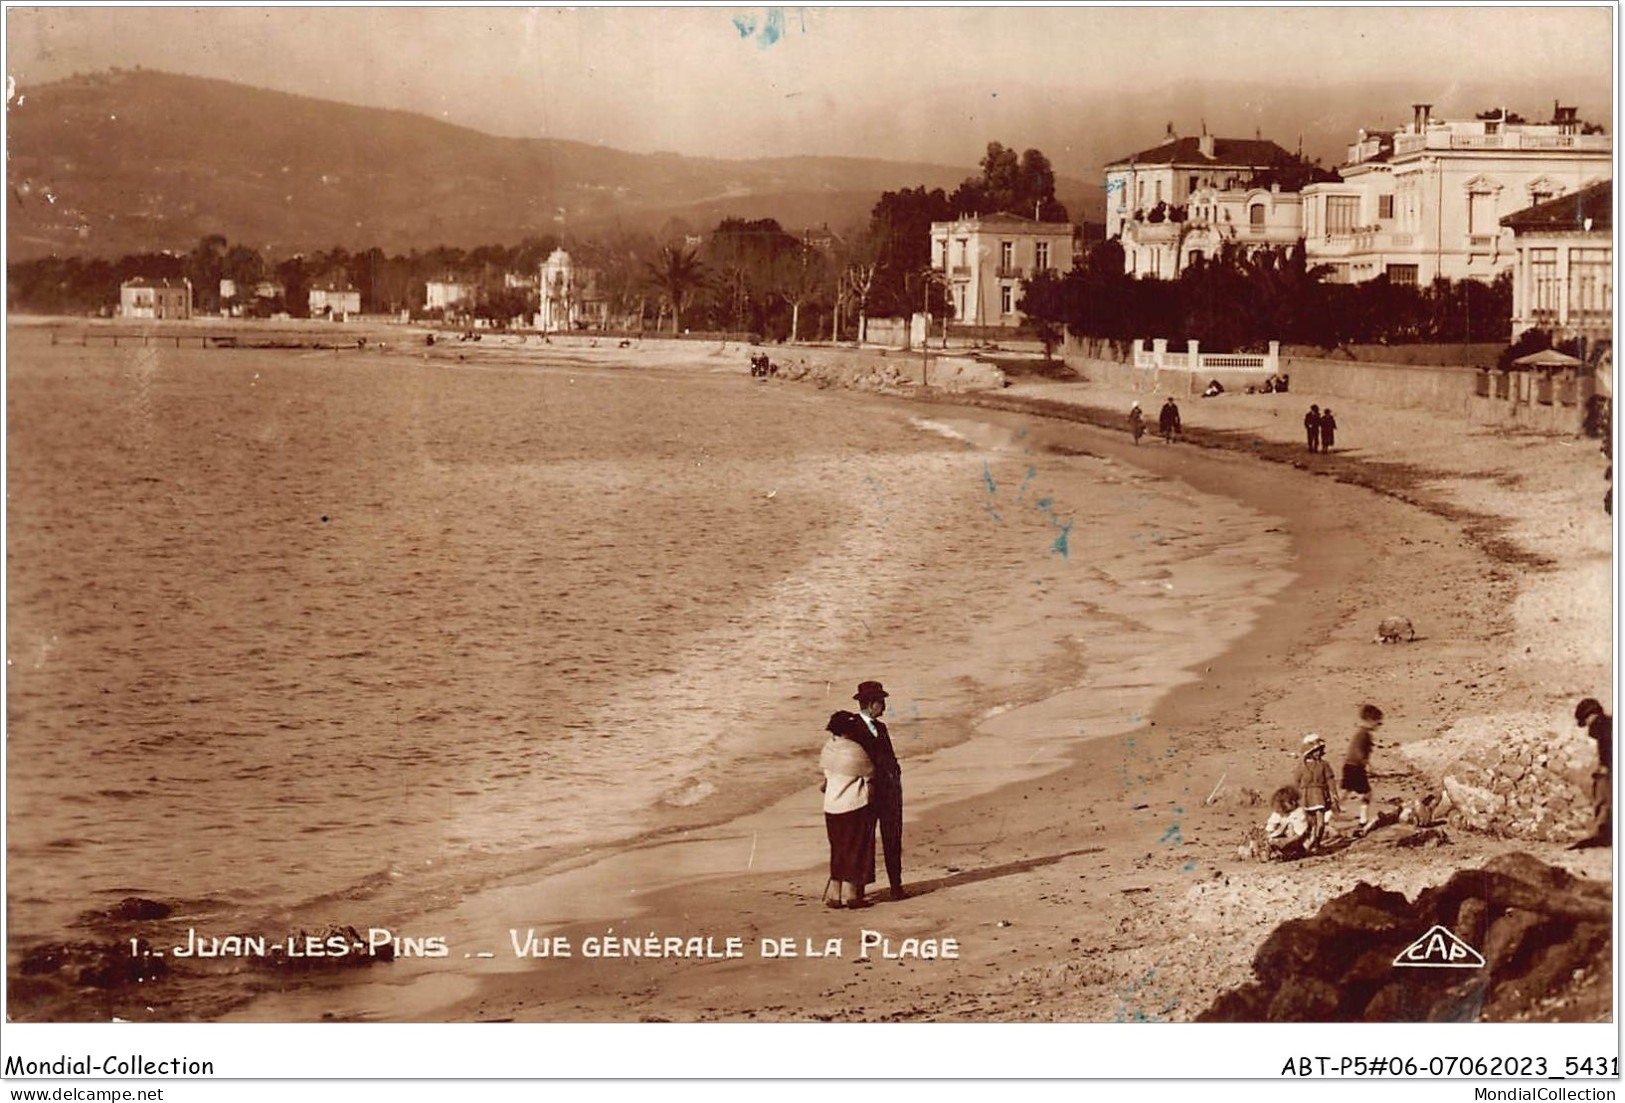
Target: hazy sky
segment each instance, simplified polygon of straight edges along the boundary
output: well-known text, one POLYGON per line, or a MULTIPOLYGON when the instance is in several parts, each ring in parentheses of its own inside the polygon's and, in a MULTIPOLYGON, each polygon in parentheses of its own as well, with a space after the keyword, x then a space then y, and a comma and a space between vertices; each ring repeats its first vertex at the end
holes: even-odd
POLYGON ((576 139, 639 152, 658 150, 730 157, 815 153, 942 161, 942 146, 981 98, 989 111, 1045 110, 1088 94, 1150 88, 1175 81, 1264 80, 1287 84, 1373 80, 1492 82, 1566 73, 1607 76, 1613 70, 1613 12, 1606 4, 1587 7, 1074 7, 634 7, 8 8, 6 64, 16 92, 79 72, 138 66, 218 78, 357 104, 401 108, 495 134, 576 139), (953 109, 933 113, 942 89, 954 89, 953 109))

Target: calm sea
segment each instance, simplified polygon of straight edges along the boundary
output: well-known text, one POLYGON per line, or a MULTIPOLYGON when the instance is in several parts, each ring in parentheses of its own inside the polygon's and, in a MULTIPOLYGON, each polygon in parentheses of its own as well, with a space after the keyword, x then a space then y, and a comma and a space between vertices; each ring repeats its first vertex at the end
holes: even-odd
POLYGON ((1168 576, 1167 564, 1240 542, 1246 518, 1215 526, 1213 507, 1182 488, 1090 459, 1035 450, 1017 427, 915 413, 900 403, 749 379, 744 372, 648 372, 586 366, 431 361, 405 355, 50 347, 14 332, 8 367, 8 950, 72 936, 81 915, 133 894, 163 901, 215 928, 272 932, 302 923, 396 924, 488 882, 639 835, 717 820, 814 782, 823 719, 866 677, 892 687, 893 730, 907 756, 963 738, 987 712, 1085 683, 1090 634, 1126 630, 1122 600, 1168 576))

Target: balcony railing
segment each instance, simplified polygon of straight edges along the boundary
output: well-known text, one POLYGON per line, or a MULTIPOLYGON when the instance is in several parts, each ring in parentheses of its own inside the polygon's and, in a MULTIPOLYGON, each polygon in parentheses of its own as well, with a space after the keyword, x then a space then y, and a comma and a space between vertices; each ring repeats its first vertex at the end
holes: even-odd
POLYGON ((951 269, 951 275, 955 277, 970 277, 972 268, 968 265, 954 265, 951 269))
POLYGON ((1029 272, 1025 269, 1020 267, 1000 265, 996 270, 996 277, 1000 279, 1024 279, 1029 278, 1029 272))
POLYGON ((1608 152, 1612 149, 1611 136, 1604 134, 1536 134, 1516 131, 1493 135, 1453 133, 1447 130, 1436 130, 1421 134, 1401 134, 1395 136, 1395 156, 1401 156, 1427 149, 1455 149, 1550 150, 1557 149, 1583 151, 1608 152))

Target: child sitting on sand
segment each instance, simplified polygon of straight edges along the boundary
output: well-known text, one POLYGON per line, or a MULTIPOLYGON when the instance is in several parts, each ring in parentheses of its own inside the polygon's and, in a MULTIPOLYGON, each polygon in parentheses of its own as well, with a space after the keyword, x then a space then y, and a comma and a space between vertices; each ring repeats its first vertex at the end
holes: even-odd
POLYGON ((1304 857, 1304 842, 1310 827, 1307 812, 1301 807, 1298 789, 1292 786, 1283 786, 1275 791, 1271 798, 1272 812, 1262 828, 1253 828, 1249 833, 1248 841, 1242 848, 1243 856, 1255 858, 1260 861, 1286 861, 1304 857))
POLYGON ((1272 857, 1282 861, 1303 856, 1305 839, 1310 829, 1308 814, 1301 805, 1299 792, 1293 786, 1283 786, 1275 791, 1271 799, 1273 811, 1265 823, 1265 836, 1272 857))

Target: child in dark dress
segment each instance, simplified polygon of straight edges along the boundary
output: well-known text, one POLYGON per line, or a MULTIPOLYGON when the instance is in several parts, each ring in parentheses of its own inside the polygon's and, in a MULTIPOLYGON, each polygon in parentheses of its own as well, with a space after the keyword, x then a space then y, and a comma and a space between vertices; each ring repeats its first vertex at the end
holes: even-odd
POLYGON ((1310 733, 1303 738, 1303 761, 1299 767, 1295 781, 1300 794, 1300 799, 1309 821, 1309 833, 1305 841, 1305 851, 1312 851, 1318 848, 1324 836, 1332 810, 1340 811, 1335 779, 1330 766, 1324 761, 1325 743, 1317 733, 1310 733))

